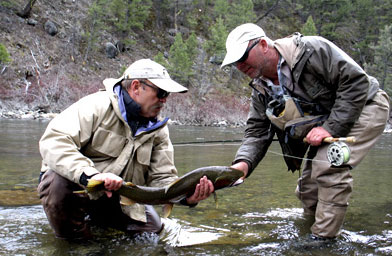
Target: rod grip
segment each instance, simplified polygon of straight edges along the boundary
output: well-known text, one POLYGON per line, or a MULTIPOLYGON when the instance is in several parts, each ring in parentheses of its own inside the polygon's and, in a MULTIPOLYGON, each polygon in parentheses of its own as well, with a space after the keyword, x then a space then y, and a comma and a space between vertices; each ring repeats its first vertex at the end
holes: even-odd
MULTIPOLYGON (((323 142, 327 143, 331 143, 340 141, 350 143, 355 143, 356 141, 355 137, 345 137, 337 138, 331 137, 327 137, 323 139, 323 142)), ((302 140, 306 143, 307 143, 306 137, 302 140)))
POLYGON ((338 138, 328 137, 323 139, 323 142, 330 143, 341 141, 349 143, 355 143, 356 141, 355 137, 344 137, 338 138))

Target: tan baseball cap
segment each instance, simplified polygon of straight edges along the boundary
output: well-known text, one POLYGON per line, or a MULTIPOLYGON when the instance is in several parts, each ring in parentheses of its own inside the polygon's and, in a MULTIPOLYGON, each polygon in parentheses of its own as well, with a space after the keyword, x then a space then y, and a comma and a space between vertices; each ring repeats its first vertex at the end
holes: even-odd
POLYGON ((256 38, 265 37, 265 33, 262 28, 255 24, 251 23, 247 23, 239 26, 232 30, 228 36, 226 42, 226 49, 227 53, 222 63, 221 68, 227 65, 234 63, 240 59, 244 54, 248 46, 249 41, 256 38))
POLYGON ((165 91, 170 92, 186 92, 188 89, 171 79, 166 69, 161 65, 149 59, 140 59, 131 64, 125 71, 121 77, 117 79, 111 78, 107 78, 102 82, 106 85, 111 85, 113 86, 119 82, 125 79, 147 79, 155 85, 165 91))

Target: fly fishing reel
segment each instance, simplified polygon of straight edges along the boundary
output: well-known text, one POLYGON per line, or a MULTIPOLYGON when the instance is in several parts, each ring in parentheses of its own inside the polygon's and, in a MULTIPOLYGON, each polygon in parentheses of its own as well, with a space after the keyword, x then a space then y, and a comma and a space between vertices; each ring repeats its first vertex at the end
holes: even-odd
POLYGON ((351 152, 347 144, 343 142, 339 141, 338 142, 334 142, 330 144, 327 150, 327 158, 331 165, 336 166, 340 166, 347 163, 349 161, 351 152))

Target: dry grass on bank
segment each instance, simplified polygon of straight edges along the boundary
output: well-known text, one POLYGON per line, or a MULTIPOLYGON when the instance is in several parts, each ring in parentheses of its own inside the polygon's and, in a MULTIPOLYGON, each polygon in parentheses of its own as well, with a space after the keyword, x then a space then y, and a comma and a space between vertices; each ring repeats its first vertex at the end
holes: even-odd
POLYGON ((174 120, 179 124, 199 125, 206 126, 241 126, 245 125, 249 108, 250 98, 243 96, 237 96, 221 94, 211 94, 203 98, 198 98, 191 91, 185 94, 172 94, 168 99, 162 112, 162 116, 166 116, 174 120))
MULTIPOLYGON (((23 118, 23 116, 32 116, 33 118, 44 117, 46 113, 58 113, 82 97, 103 87, 101 83, 93 83, 88 86, 82 87, 68 80, 64 77, 54 77, 34 81, 30 80, 28 86, 10 91, 4 91, 0 100, 0 117, 17 118, 23 118)), ((215 126, 241 126, 245 125, 246 120, 249 109, 250 99, 244 95, 240 96, 230 95, 222 93, 209 94, 201 98, 191 89, 188 93, 182 94, 178 93, 174 93, 170 95, 161 114, 164 117, 169 117, 175 124, 190 125, 215 126)))

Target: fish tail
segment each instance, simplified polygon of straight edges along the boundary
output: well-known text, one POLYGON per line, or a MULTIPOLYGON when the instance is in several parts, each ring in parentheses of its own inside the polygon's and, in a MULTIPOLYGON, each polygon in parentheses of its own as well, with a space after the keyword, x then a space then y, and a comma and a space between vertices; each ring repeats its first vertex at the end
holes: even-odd
POLYGON ((173 206, 173 204, 165 204, 163 207, 163 216, 164 218, 168 218, 170 216, 173 206))
POLYGON ((135 204, 135 201, 131 200, 131 199, 124 196, 120 195, 120 204, 123 205, 129 206, 135 204))
POLYGON ((125 185, 128 186, 135 187, 136 185, 131 182, 125 182, 125 185))

